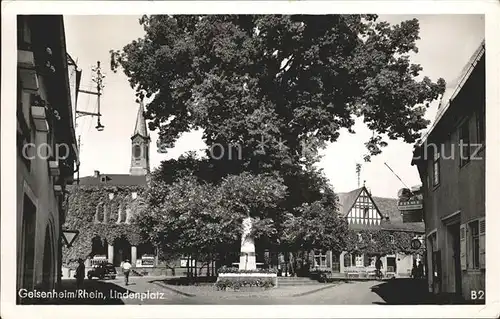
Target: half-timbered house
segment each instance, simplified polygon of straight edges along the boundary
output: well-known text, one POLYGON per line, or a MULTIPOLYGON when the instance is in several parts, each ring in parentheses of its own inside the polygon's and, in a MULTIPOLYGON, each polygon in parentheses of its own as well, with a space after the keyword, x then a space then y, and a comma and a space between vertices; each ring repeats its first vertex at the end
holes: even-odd
MULTIPOLYGON (((398 208, 398 199, 378 197, 372 196, 369 190, 364 186, 349 192, 338 194, 339 202, 338 201, 340 216, 345 218, 351 230, 358 231, 359 240, 362 241, 361 232, 364 230, 385 230, 391 233, 401 232, 412 233, 418 238, 423 237, 424 231, 424 222, 403 223, 402 215, 398 208)), ((322 253, 315 253, 313 268, 329 271, 343 275, 362 272, 371 273, 375 270, 375 266, 376 256, 380 256, 383 264, 382 272, 390 276, 392 275, 398 277, 410 276, 414 261, 423 261, 423 256, 416 254, 408 254, 401 251, 395 251, 391 254, 376 253, 372 254, 362 253, 351 253, 344 251, 340 255, 332 252, 322 253)))

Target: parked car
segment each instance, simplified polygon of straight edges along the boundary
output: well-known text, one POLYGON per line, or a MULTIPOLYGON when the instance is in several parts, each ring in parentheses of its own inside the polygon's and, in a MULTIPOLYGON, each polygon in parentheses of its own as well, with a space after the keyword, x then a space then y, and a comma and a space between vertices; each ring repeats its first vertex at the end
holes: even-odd
POLYGON ((95 277, 101 279, 108 278, 115 279, 117 274, 116 270, 114 265, 110 263, 104 263, 93 267, 93 268, 88 271, 87 275, 88 279, 91 279, 95 277))

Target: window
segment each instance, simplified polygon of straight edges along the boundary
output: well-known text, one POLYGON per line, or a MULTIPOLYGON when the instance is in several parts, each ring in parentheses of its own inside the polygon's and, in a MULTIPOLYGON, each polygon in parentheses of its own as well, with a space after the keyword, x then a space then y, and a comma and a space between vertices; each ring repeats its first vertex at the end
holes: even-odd
POLYGON ((323 268, 328 267, 327 262, 327 257, 326 253, 319 252, 315 252, 314 259, 314 267, 316 267, 323 268))
POLYGON ((133 150, 134 158, 138 159, 139 158, 140 158, 142 154, 141 150, 141 146, 136 144, 135 146, 134 144, 133 150))
POLYGON ((356 267, 363 267, 364 265, 364 256, 362 255, 356 255, 355 258, 355 263, 356 267))
POLYGON ((464 166, 466 164, 470 161, 470 143, 469 126, 469 122, 467 119, 462 125, 459 130, 459 150, 460 162, 460 166, 464 166))
POLYGON ((469 223, 470 237, 469 236, 470 242, 470 248, 469 250, 471 254, 470 267, 471 268, 475 269, 479 269, 479 225, 478 221, 474 221, 474 222, 469 223))
POLYGON ((476 113, 476 117, 477 137, 477 143, 482 145, 485 141, 485 111, 482 107, 480 111, 476 113))
POLYGON ((345 254, 344 255, 344 267, 349 267, 353 266, 353 263, 354 265, 352 258, 354 257, 351 254, 347 253, 345 254))
POLYGON ((369 218, 369 208, 367 207, 365 208, 364 209, 364 218, 369 218))
POLYGON ((18 15, 17 18, 17 31, 18 49, 24 50, 28 50, 30 49, 31 37, 31 31, 29 27, 28 16, 24 16, 18 15))
POLYGON ((440 161, 440 155, 439 150, 436 149, 434 152, 433 157, 433 186, 435 186, 439 185, 440 181, 440 164, 439 159, 440 161))

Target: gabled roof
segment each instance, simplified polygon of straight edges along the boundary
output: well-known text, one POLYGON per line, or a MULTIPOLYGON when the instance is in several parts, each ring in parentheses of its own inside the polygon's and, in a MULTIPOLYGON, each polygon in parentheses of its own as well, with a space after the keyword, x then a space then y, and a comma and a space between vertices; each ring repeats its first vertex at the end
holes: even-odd
POLYGON ((363 187, 356 189, 347 193, 337 193, 339 206, 340 215, 342 216, 346 216, 349 212, 353 206, 356 200, 364 189, 364 187, 363 187))
POLYGON ((458 94, 471 75, 479 61, 485 54, 485 40, 483 39, 481 43, 472 55, 469 60, 462 69, 458 76, 455 80, 448 83, 447 87, 440 100, 437 113, 432 125, 417 143, 417 147, 422 145, 428 138, 439 124, 440 121, 445 115, 452 105, 453 100, 458 94))
POLYGON ((104 186, 108 185, 125 186, 146 186, 147 182, 146 176, 133 175, 123 174, 101 174, 97 176, 91 176, 81 177, 79 185, 100 185, 104 186), (104 181, 101 181, 101 178, 104 178, 104 181))
MULTIPOLYGON (((425 231, 424 222, 410 223, 404 223, 400 212, 397 205, 399 200, 394 198, 372 197, 365 187, 362 187, 346 193, 337 193, 338 200, 340 215, 345 218, 364 189, 369 196, 370 196, 379 212, 383 217, 380 227, 381 229, 390 230, 421 232, 425 231), (389 219, 385 219, 387 216, 389 219)), ((359 224, 353 224, 349 226, 355 228, 367 228, 367 225, 359 224)))
POLYGON ((389 217, 390 222, 401 222, 402 224, 403 220, 402 217, 397 205, 398 203, 398 199, 390 198, 376 197, 372 197, 372 198, 376 205, 379 210, 384 217, 389 217))

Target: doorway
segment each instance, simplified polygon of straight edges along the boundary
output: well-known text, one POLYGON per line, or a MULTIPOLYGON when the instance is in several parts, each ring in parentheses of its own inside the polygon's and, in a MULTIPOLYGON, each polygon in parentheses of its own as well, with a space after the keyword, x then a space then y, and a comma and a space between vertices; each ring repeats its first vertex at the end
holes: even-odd
POLYGON ((22 277, 21 279, 23 288, 31 289, 33 285, 35 257, 35 246, 36 224, 36 207, 28 196, 25 194, 23 205, 22 230, 22 247, 23 263, 22 261, 23 266, 22 277))
POLYGON ((124 237, 120 237, 115 240, 114 245, 113 264, 116 266, 120 266, 123 261, 127 260, 131 261, 131 245, 129 241, 125 238, 124 237))
POLYGON ((395 256, 391 256, 393 257, 387 257, 387 272, 392 273, 396 273, 396 260, 395 256))
POLYGON ((452 264, 454 268, 455 292, 461 294, 462 288, 461 264, 460 259, 460 226, 459 222, 454 224, 448 226, 451 242, 451 248, 452 264))
POLYGON ((49 289, 53 288, 52 282, 53 276, 52 278, 53 270, 53 261, 52 242, 50 234, 50 229, 48 225, 46 228, 44 247, 43 262, 42 283, 43 289, 49 290, 49 289))

